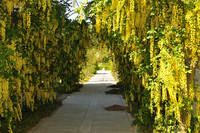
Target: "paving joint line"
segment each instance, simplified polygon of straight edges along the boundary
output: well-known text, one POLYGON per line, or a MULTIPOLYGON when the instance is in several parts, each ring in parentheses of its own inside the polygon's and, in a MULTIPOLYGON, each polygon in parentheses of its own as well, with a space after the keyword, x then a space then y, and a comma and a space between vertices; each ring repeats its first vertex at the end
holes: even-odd
MULTIPOLYGON (((94 115, 92 121, 90 132, 91 133, 92 133, 92 129, 94 120, 94 117, 96 113, 97 107, 97 103, 95 106, 95 108, 94 115)), ((97 98, 99 97, 99 94, 97 92, 98 96, 96 99, 96 101, 98 104, 97 100, 98 102, 97 98)), ((97 90, 98 89, 95 89, 95 94, 97 90)))
MULTIPOLYGON (((91 99, 90 103, 89 103, 87 108, 81 121, 81 123, 77 131, 77 133, 81 132, 80 131, 81 125, 82 125, 84 120, 86 117, 86 115, 92 102, 92 101, 91 99)), ((93 99, 93 98, 94 97, 90 98, 93 99)))

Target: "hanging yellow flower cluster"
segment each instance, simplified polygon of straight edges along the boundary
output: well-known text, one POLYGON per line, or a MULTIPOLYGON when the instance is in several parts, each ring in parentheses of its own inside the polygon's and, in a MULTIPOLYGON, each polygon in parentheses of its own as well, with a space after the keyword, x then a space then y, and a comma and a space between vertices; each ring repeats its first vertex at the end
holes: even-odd
POLYGON ((115 63, 118 69, 120 84, 126 93, 125 97, 127 102, 130 106, 131 111, 133 109, 133 105, 138 106, 140 115, 137 115, 141 125, 145 125, 151 124, 151 120, 146 120, 145 122, 146 117, 153 117, 154 127, 154 132, 169 132, 173 131, 186 132, 186 131, 191 132, 191 128, 197 133, 200 131, 200 121, 198 120, 200 111, 199 104, 199 87, 195 87, 195 72, 198 67, 200 56, 199 52, 200 48, 200 2, 197 0, 186 1, 174 0, 162 0, 158 1, 154 0, 112 0, 112 2, 105 0, 95 4, 99 15, 96 15, 96 32, 103 33, 101 36, 102 40, 108 39, 110 42, 110 47, 114 53, 115 63), (107 33, 105 36, 105 30, 108 30, 107 33), (191 126, 191 122, 196 123, 191 126), (101 18, 103 19, 101 23, 101 18))

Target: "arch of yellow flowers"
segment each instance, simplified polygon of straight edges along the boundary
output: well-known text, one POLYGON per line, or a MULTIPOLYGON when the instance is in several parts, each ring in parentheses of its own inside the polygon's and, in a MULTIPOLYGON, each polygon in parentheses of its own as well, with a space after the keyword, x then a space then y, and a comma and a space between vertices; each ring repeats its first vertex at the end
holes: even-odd
MULTIPOLYGON (((94 25, 97 33, 95 37, 110 48, 113 53, 113 58, 119 74, 120 84, 125 93, 126 102, 129 104, 131 112, 135 110, 137 119, 136 124, 142 126, 149 126, 153 121, 154 125, 150 128, 155 132, 200 132, 200 94, 199 87, 194 84, 195 71, 199 64, 200 24, 200 0, 102 0, 96 2, 93 6, 96 16, 96 21, 94 25)), ((9 123, 9 131, 12 132, 12 121, 21 119, 22 115, 21 111, 24 104, 34 110, 35 104, 35 98, 43 103, 53 101, 56 94, 53 88, 54 81, 65 80, 63 76, 73 77, 78 79, 79 67, 80 63, 84 60, 85 48, 90 42, 88 27, 84 23, 81 25, 70 23, 71 28, 76 30, 68 30, 67 21, 64 16, 61 18, 55 1, 49 0, 2 0, 0 3, 0 26, 1 30, 0 35, 0 63, 0 116, 8 119, 9 123)), ((66 83, 66 90, 70 83, 66 83)), ((71 84, 76 84, 77 80, 71 84)))

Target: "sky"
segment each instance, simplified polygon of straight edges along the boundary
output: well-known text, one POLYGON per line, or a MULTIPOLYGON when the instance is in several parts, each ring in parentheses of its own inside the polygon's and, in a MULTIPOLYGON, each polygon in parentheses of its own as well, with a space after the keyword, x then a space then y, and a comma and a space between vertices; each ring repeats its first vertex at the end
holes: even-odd
MULTIPOLYGON (((73 2, 72 4, 72 8, 70 9, 75 10, 76 7, 77 9, 78 5, 77 4, 78 2, 79 6, 81 1, 82 2, 85 0, 77 0, 77 2, 75 5, 75 7, 73 7, 73 2)), ((78 15, 79 14, 75 13, 68 18, 72 19, 75 19, 78 15)))
MULTIPOLYGON (((76 8, 81 5, 79 4, 82 2, 84 2, 84 0, 76 0, 77 2, 76 1, 75 8, 73 7, 73 2, 72 4, 72 8, 70 9, 75 10, 75 9, 76 8), (78 6, 77 4, 78 2, 78 6)), ((75 13, 68 18, 72 19, 75 19, 78 15, 79 14, 75 13)), ((90 1, 92 0, 87 0, 90 1)))

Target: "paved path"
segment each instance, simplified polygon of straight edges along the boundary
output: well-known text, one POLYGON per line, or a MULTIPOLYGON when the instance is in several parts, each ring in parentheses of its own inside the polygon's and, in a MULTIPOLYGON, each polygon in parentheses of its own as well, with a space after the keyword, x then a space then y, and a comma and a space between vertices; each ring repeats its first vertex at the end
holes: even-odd
POLYGON ((120 95, 111 95, 105 94, 105 91, 112 89, 107 87, 115 82, 109 71, 98 71, 96 75, 92 77, 90 81, 84 84, 84 85, 80 92, 76 92, 63 101, 63 105, 49 118, 37 127, 32 129, 29 133, 136 133, 135 128, 131 126, 130 116, 127 112, 119 111, 107 111, 103 108, 114 104, 125 105, 125 102, 120 95))

